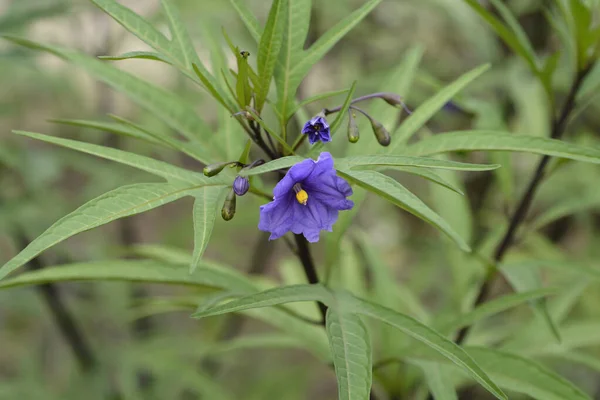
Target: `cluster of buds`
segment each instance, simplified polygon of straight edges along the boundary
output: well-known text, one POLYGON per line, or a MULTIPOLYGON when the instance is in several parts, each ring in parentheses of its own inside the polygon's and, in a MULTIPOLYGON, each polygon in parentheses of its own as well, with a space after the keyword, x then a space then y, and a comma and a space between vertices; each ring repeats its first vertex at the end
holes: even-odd
MULTIPOLYGON (((236 209, 236 196, 243 196, 250 190, 250 181, 248 177, 240 175, 237 175, 228 194, 225 199, 221 212, 221 216, 225 221, 229 221, 234 217, 236 209)), ((248 164, 244 164, 238 161, 232 161, 213 164, 206 166, 203 170, 203 174, 208 177, 212 177, 217 175, 224 170, 225 167, 238 168, 238 173, 242 170, 254 168, 259 165, 264 164, 264 160, 260 159, 248 164)))

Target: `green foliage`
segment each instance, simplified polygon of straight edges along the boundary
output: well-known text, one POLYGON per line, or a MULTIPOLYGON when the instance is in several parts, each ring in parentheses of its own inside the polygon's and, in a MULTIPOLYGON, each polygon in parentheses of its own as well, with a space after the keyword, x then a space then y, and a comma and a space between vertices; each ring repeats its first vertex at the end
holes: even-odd
MULTIPOLYGON (((338 399, 427 398, 457 400, 472 384, 501 400, 514 393, 542 400, 591 399, 600 368, 598 306, 598 192, 594 185, 600 162, 597 120, 600 44, 597 0, 559 0, 545 6, 500 1, 417 4, 405 8, 378 0, 316 2, 309 0, 201 2, 162 0, 155 16, 141 4, 130 9, 116 0, 91 0, 104 21, 113 20, 146 46, 135 50, 109 27, 104 38, 94 19, 91 30, 105 42, 99 51, 88 43, 46 44, 32 24, 42 17, 59 26, 80 8, 63 1, 45 5, 11 4, 0 23, 7 44, 0 55, 0 78, 8 96, 0 102, 0 124, 15 135, 0 136, 0 286, 0 325, 9 329, 0 336, 9 378, 0 398, 170 398, 192 396, 219 399, 305 399, 336 374, 338 399), (353 209, 340 211, 332 230, 311 207, 299 225, 320 222, 320 244, 311 244, 291 231, 274 243, 256 229, 261 205, 273 199, 273 188, 290 167, 317 159, 324 151, 332 153, 337 176, 351 184, 353 209), (53 337, 43 331, 52 322, 78 361, 87 346, 94 363, 77 375, 53 337), (333 141, 309 146, 301 129, 313 115, 325 115, 333 141), (53 347, 52 374, 33 357, 46 345, 53 347), (51 319, 24 289, 40 285, 51 319), (336 132, 356 110, 350 125, 357 141, 336 132), (90 86, 72 72, 71 66, 107 86, 90 86), (55 65, 39 53, 55 56, 70 65, 55 65), (426 20, 427 35, 408 22, 426 20), (537 32, 527 22, 530 14, 535 22, 546 25, 537 32), (51 116, 52 127, 41 124, 41 116, 51 116), (166 205, 188 196, 182 207, 166 205), (65 82, 78 82, 75 92, 65 82), (84 297, 77 289, 86 281, 84 297), (40 346, 36 334, 49 343, 40 346)), ((297 196, 310 191, 307 204, 348 190, 330 176, 321 188, 293 186, 297 196)), ((301 211, 282 208, 279 225, 301 211)))

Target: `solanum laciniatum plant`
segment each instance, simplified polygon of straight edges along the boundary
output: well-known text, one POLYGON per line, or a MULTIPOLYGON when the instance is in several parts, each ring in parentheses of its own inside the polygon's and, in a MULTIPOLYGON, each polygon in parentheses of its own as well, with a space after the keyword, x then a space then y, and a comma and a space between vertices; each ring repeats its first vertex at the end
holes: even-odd
MULTIPOLYGON (((320 32, 311 22, 311 0, 274 0, 262 22, 243 0, 231 0, 231 10, 239 14, 238 26, 227 25, 203 35, 211 57, 201 57, 174 0, 160 1, 168 32, 114 0, 91 0, 101 10, 151 49, 94 57, 75 50, 7 34, 7 42, 58 56, 128 97, 158 122, 150 125, 111 110, 112 121, 79 119, 54 119, 63 126, 91 128, 119 135, 158 150, 143 155, 128 151, 137 147, 92 143, 19 130, 13 133, 123 164, 161 178, 119 187, 91 200, 47 228, 0 268, 0 288, 43 284, 51 310, 86 375, 108 379, 102 390, 91 384, 87 390, 128 399, 129 390, 110 382, 99 345, 88 339, 61 302, 56 302, 56 282, 105 280, 189 286, 189 293, 143 299, 142 315, 187 310, 197 324, 217 333, 181 338, 163 333, 161 344, 145 343, 122 359, 134 364, 141 398, 161 397, 161 382, 173 376, 171 364, 181 373, 181 392, 168 397, 201 395, 206 398, 263 398, 226 383, 245 378, 234 374, 223 380, 218 373, 230 358, 241 361, 243 349, 298 349, 313 356, 300 371, 293 363, 271 361, 264 374, 289 370, 277 398, 306 398, 310 393, 308 379, 298 378, 314 368, 323 384, 336 378, 339 399, 478 398, 592 399, 593 387, 571 382, 566 364, 582 365, 599 375, 600 356, 573 351, 576 347, 597 346, 600 330, 597 313, 580 311, 580 320, 567 318, 576 305, 590 308, 583 296, 587 287, 597 287, 597 222, 587 223, 588 247, 575 258, 546 227, 566 217, 598 206, 597 190, 576 191, 595 186, 600 160, 600 147, 590 127, 576 118, 595 105, 599 79, 600 27, 597 1, 552 1, 544 15, 552 45, 541 46, 530 40, 526 25, 502 2, 459 1, 462 10, 481 19, 477 29, 494 32, 511 67, 499 61, 474 67, 444 85, 420 69, 424 50, 419 44, 394 55, 394 68, 375 88, 360 81, 375 79, 357 69, 350 85, 307 95, 302 86, 332 48, 376 9, 394 6, 391 1, 367 0, 320 32), (39 261, 42 253, 76 234, 186 198, 192 197, 193 252, 131 243, 123 257, 45 266, 39 261), (250 271, 204 255, 215 231, 240 219, 256 221, 244 235, 259 238, 257 248, 242 258, 254 261, 250 271), (536 89, 541 133, 518 130, 502 119, 528 110, 526 100, 506 108, 503 87, 513 68, 536 89), (188 96, 124 71, 117 64, 132 59, 164 64, 176 71, 188 96), (415 215, 403 227, 412 258, 381 247, 387 225, 395 225, 396 212, 415 215), (249 334, 241 328, 239 315, 216 323, 208 317, 238 312, 273 329, 249 334), (264 270, 268 241, 281 243, 272 274, 264 270), (412 98, 413 82, 435 88, 430 97, 412 98), (157 159, 164 150, 186 158, 185 167, 157 159), (157 347, 171 349, 181 357, 162 363, 157 347), (402 284, 401 272, 412 262, 417 278, 402 284), (140 354, 157 354, 156 360, 138 368, 140 354), (544 211, 531 212, 539 196, 546 204, 544 211), (480 86, 478 92, 463 92, 471 84, 480 86), (412 185, 425 185, 429 190, 414 190, 412 185), (191 98, 203 96, 201 107, 191 98)), ((217 237, 222 252, 246 252, 226 236, 217 237)), ((327 62, 342 70, 347 62, 332 52, 327 62)))

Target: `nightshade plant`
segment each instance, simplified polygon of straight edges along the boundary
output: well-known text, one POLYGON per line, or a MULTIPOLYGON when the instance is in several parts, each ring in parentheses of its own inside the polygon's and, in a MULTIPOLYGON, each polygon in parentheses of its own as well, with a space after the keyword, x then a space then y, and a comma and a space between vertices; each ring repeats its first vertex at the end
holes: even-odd
MULTIPOLYGON (((484 129, 428 134, 425 124, 468 85, 489 69, 486 64, 465 73, 407 114, 401 96, 406 94, 422 53, 417 47, 406 54, 384 92, 355 96, 356 82, 348 89, 297 100, 298 88, 311 69, 341 39, 382 1, 370 0, 337 23, 305 50, 311 6, 311 0, 274 0, 263 27, 241 0, 230 0, 256 45, 244 50, 224 31, 223 38, 237 66, 232 71, 214 59, 211 72, 198 55, 172 1, 162 0, 163 10, 169 24, 170 39, 141 17, 114 0, 92 0, 99 8, 154 50, 95 58, 64 48, 12 36, 4 37, 13 43, 51 53, 77 66, 126 95, 165 123, 172 133, 158 132, 115 116, 115 123, 66 119, 58 122, 103 129, 181 152, 205 165, 202 173, 115 148, 21 131, 15 133, 121 163, 156 175, 165 181, 124 186, 92 200, 55 223, 0 269, 3 288, 51 281, 98 279, 93 262, 8 276, 49 248, 78 233, 161 206, 187 196, 193 197, 194 248, 188 272, 153 264, 138 269, 135 261, 120 260, 107 279, 176 283, 214 289, 217 294, 205 296, 193 318, 251 310, 298 341, 301 346, 335 368, 340 399, 357 400, 392 395, 394 385, 382 378, 373 389, 373 364, 403 361, 423 368, 427 387, 435 398, 455 398, 455 386, 477 383, 498 399, 508 399, 503 389, 542 399, 589 399, 589 395, 533 360, 488 346, 462 348, 472 325, 479 319, 529 301, 535 312, 548 316, 543 299, 556 291, 536 287, 503 262, 551 157, 600 164, 600 148, 561 142, 579 90, 598 57, 600 30, 593 22, 593 6, 581 0, 559 1, 550 15, 569 46, 573 78, 564 101, 555 100, 552 78, 558 61, 553 55, 541 63, 508 10, 494 1, 504 21, 500 21, 474 0, 466 0, 526 63, 545 89, 550 106, 558 110, 552 122, 551 139, 484 129), (430 321, 414 313, 400 313, 381 290, 370 298, 328 283, 334 267, 340 268, 340 243, 368 194, 382 198, 436 228, 473 262, 487 270, 468 304, 451 322, 430 321), (385 171, 396 170, 408 172, 458 193, 462 190, 434 171, 492 171, 500 165, 452 161, 444 152, 497 151, 527 152, 544 155, 527 190, 503 231, 492 255, 471 248, 474 240, 462 236, 442 217, 385 171), (258 230, 270 232, 270 238, 284 241, 302 265, 308 284, 267 286, 227 266, 217 266, 202 259, 220 212, 225 222, 235 218, 237 205, 249 196, 261 197, 265 204, 251 211, 259 215, 258 230), (169 64, 215 101, 224 117, 215 132, 200 116, 196 109, 181 97, 115 67, 109 61, 137 58, 169 64), (497 274, 503 273, 519 293, 481 305, 489 296, 489 287, 497 274), (343 94, 345 99, 311 118, 305 111, 307 105, 343 94), (372 345, 370 333, 378 320, 396 330, 393 335, 382 334, 390 343, 372 345), (305 317, 286 304, 297 302, 317 302, 320 314, 305 317), (316 242, 327 242, 327 265, 316 266, 312 253, 316 242), (462 371, 461 379, 447 379, 440 370, 451 365, 462 371), (347 117, 347 135, 337 133, 347 117), (393 124, 402 112, 405 117, 398 127, 393 124), (373 106, 368 112, 362 108, 366 102, 373 106), (400 332, 415 340, 407 343, 400 332), (323 351, 324 334, 329 347, 323 351), (363 133, 370 128, 375 137, 363 133)), ((550 330, 561 336, 551 318, 545 318, 550 330)), ((372 278, 381 289, 387 280, 378 275, 372 278)))

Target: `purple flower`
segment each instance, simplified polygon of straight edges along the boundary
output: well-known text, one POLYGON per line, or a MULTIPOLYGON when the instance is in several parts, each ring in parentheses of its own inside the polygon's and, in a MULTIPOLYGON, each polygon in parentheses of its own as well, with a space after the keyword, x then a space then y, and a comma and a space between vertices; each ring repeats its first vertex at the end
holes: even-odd
POLYGON ((233 189, 236 195, 241 196, 242 196, 248 192, 250 186, 248 177, 237 176, 234 181, 233 184, 233 189))
POLYGON ((324 116, 321 115, 317 115, 305 124, 302 130, 302 134, 308 134, 309 142, 311 145, 319 141, 326 142, 331 142, 330 130, 329 126, 324 116))
POLYGON ((338 210, 350 210, 355 203, 345 198, 353 194, 349 184, 343 179, 337 176, 334 167, 334 163, 330 153, 322 152, 317 161, 310 159, 302 161, 291 167, 285 176, 274 188, 274 201, 260 207, 260 220, 258 226, 260 230, 271 232, 270 240, 277 239, 289 231, 298 234, 303 234, 309 242, 318 242, 321 229, 332 232, 332 227, 338 217, 338 210))

